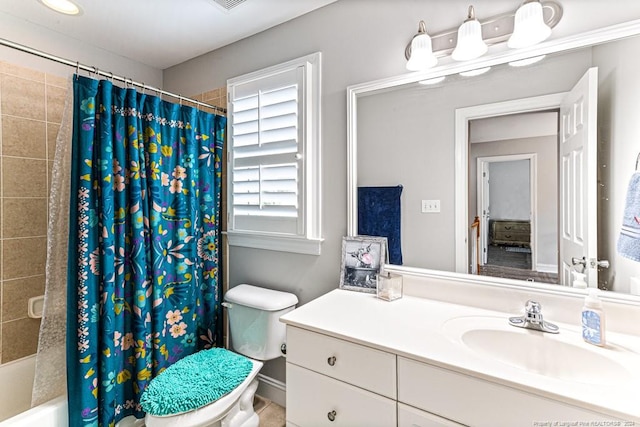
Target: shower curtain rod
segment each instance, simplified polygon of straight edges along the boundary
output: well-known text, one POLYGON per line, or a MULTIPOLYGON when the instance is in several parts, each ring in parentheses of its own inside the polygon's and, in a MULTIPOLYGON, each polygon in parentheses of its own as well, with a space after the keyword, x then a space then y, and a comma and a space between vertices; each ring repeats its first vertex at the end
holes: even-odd
POLYGON ((4 39, 0 38, 0 45, 8 47, 46 59, 76 68, 76 70, 83 70, 93 74, 100 75, 111 80, 117 80, 129 85, 140 87, 144 90, 149 90, 160 94, 178 98, 180 102, 185 101, 191 102, 199 106, 210 108, 223 113, 227 112, 226 108, 216 106, 205 103, 160 89, 137 82, 129 78, 118 76, 110 72, 105 72, 93 66, 89 66, 60 57, 26 46, 4 39))

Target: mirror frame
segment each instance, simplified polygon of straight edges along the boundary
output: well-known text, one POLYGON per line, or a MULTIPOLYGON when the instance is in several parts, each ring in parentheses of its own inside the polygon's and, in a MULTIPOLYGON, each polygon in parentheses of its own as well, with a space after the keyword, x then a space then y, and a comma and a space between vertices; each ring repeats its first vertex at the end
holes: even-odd
MULTIPOLYGON (((413 72, 349 86, 347 88, 347 232, 349 236, 357 236, 357 180, 358 176, 357 153, 358 144, 357 131, 358 98, 379 93, 427 79, 450 75, 479 68, 494 66, 541 55, 546 55, 590 46, 633 36, 640 35, 640 19, 638 19, 550 41, 528 48, 498 52, 494 54, 471 61, 446 64, 424 72, 413 72)), ((430 278, 444 279, 502 287, 508 287, 564 295, 584 295, 587 291, 570 287, 537 283, 533 286, 524 281, 466 274, 458 272, 450 272, 405 266, 385 265, 385 270, 401 274, 405 273, 430 278)), ((467 232, 465 223, 461 224, 457 207, 455 207, 456 217, 454 222, 455 248, 466 247, 467 232)), ((608 292, 605 297, 606 300, 629 303, 640 305, 640 296, 608 292)), ((454 200, 458 207, 466 197, 467 182, 456 178, 454 200)), ((466 168, 466 157, 459 150, 455 150, 454 169, 466 168)), ((455 254, 457 267, 460 262, 459 255, 455 254)), ((452 135, 452 144, 454 144, 455 135, 452 135)))

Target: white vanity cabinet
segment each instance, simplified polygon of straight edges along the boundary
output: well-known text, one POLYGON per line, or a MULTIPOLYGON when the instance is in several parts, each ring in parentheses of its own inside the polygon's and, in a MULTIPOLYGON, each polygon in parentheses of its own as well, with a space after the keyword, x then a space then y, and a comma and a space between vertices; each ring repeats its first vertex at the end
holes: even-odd
POLYGON ((288 427, 346 426, 351 427, 449 427, 462 426, 485 427, 531 427, 536 421, 542 425, 638 425, 634 394, 611 386, 604 388, 537 375, 533 376, 464 351, 458 344, 453 343, 443 335, 442 325, 449 319, 476 314, 478 309, 408 297, 390 303, 381 301, 370 295, 344 291, 333 291, 285 315, 281 319, 287 326, 286 385, 286 418, 288 427), (624 398, 623 407, 631 416, 615 415, 616 406, 624 398), (592 401, 581 400, 575 396, 585 396, 592 401))
POLYGON ((304 427, 308 426, 391 427, 447 427, 460 425, 397 402, 397 358, 395 354, 375 349, 370 347, 295 327, 287 326, 287 421, 289 426, 304 427))
POLYGON ((287 330, 287 362, 294 364, 373 392, 396 401, 396 355, 344 340, 298 328, 289 326, 287 330))
POLYGON ((398 403, 398 427, 461 427, 462 425, 452 421, 442 418, 430 413, 423 411, 402 403, 398 403))
POLYGON ((287 326, 287 420, 290 426, 305 426, 430 427, 474 426, 499 427, 530 426, 532 421, 567 420, 588 422, 610 420, 592 412, 493 383, 437 367, 363 345, 296 327, 287 326))
POLYGON ((537 396, 487 381, 398 356, 398 399, 417 408, 428 410, 466 425, 477 427, 530 427, 535 422, 541 423, 550 421, 583 422, 585 426, 597 421, 612 421, 613 418, 556 401, 537 396))
POLYGON ((287 395, 286 399, 288 424, 302 427, 309 426, 369 426, 392 427, 396 425, 396 355, 295 327, 287 326, 287 395))

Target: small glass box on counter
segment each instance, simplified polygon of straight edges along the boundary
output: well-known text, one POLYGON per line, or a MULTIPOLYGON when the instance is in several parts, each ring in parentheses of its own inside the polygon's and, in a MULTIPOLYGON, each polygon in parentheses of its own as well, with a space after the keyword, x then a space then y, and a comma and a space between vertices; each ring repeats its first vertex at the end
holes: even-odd
POLYGON ((401 275, 392 274, 388 272, 382 272, 377 275, 377 284, 376 293, 378 298, 388 301, 392 301, 401 298, 403 294, 403 279, 401 275))

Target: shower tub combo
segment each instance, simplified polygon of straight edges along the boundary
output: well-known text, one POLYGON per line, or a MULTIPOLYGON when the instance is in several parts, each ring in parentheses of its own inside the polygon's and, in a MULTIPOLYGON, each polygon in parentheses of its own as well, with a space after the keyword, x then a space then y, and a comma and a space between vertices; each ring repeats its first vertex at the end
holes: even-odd
MULTIPOLYGON (((68 411, 66 395, 59 397, 31 409, 31 397, 35 368, 36 355, 0 365, 0 380, 2 384, 11 384, 11 387, 0 387, 0 427, 68 427, 68 411)), ((144 419, 138 420, 133 417, 127 417, 118 423, 116 427, 144 427, 144 419)))
POLYGON ((36 357, 34 355, 1 365, 0 370, 0 376, 3 384, 11 384, 11 387, 0 387, 0 427, 68 427, 67 404, 66 397, 59 397, 37 407, 30 409, 36 357))

